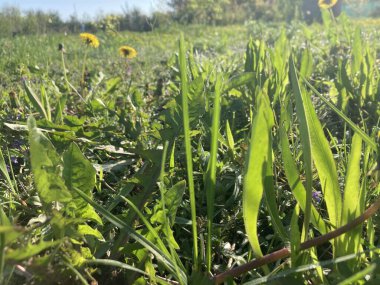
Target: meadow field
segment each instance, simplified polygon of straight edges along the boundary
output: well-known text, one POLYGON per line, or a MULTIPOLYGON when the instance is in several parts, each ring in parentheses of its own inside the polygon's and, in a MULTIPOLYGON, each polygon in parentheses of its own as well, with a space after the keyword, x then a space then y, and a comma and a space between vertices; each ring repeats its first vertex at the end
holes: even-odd
POLYGON ((0 39, 0 284, 206 284, 380 284, 379 220, 380 118, 380 20, 353 20, 344 15, 334 19, 327 10, 322 13, 323 22, 307 25, 303 22, 281 23, 248 22, 244 25, 218 27, 198 25, 159 28, 146 33, 105 31, 94 34, 17 35, 0 39))

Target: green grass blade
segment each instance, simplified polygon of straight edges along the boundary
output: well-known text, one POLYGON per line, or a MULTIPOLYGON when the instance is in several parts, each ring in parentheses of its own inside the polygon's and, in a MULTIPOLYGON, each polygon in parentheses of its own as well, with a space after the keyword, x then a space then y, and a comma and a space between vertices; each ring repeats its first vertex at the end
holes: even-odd
MULTIPOLYGON (((258 216, 260 209, 261 200, 264 192, 269 188, 271 182, 273 187, 272 179, 268 179, 273 175, 271 164, 272 160, 271 137, 271 126, 273 122, 273 115, 266 98, 263 94, 259 97, 258 104, 258 111, 254 119, 252 124, 250 145, 248 153, 246 169, 243 182, 243 215, 246 232, 256 258, 262 256, 257 230, 258 216)), ((275 213, 277 210, 276 206, 271 203, 272 201, 270 196, 274 196, 273 193, 266 192, 266 198, 274 227, 280 236, 285 235, 278 214, 275 218, 275 213)))
POLYGON ((255 73, 253 72, 245 72, 243 73, 238 75, 231 78, 225 85, 223 89, 223 92, 229 91, 230 90, 247 84, 253 81, 255 77, 255 73))
POLYGON ((162 252, 164 253, 167 258, 170 258, 171 257, 169 252, 166 248, 165 244, 164 243, 160 237, 158 233, 153 227, 149 221, 147 220, 143 214, 136 206, 132 201, 125 197, 121 197, 124 201, 128 203, 128 204, 131 208, 138 216, 141 220, 148 230, 156 240, 157 245, 162 252))
POLYGON ((15 194, 18 196, 17 192, 14 186, 14 184, 8 172, 8 171, 3 154, 0 148, 0 171, 5 178, 13 194, 15 194))
POLYGON ((188 83, 186 65, 186 61, 185 42, 183 32, 180 36, 179 47, 179 62, 181 82, 182 104, 182 110, 184 133, 184 137, 186 157, 187 172, 189 189, 191 210, 192 227, 193 241, 193 263, 195 268, 197 269, 199 265, 198 254, 198 236, 197 229, 196 210, 195 191, 194 187, 192 155, 190 137, 190 131, 188 99, 188 83))
POLYGON ((186 279, 185 273, 181 272, 181 276, 176 275, 176 270, 175 266, 172 261, 168 258, 166 256, 158 247, 137 232, 122 220, 115 216, 106 209, 100 205, 95 202, 83 192, 76 188, 72 189, 79 195, 87 202, 91 205, 111 223, 122 231, 127 232, 131 238, 132 238, 143 246, 153 254, 154 254, 156 258, 164 264, 171 273, 175 275, 178 279, 186 279))
MULTIPOLYGON (((165 165, 167 154, 169 143, 168 141, 165 141, 164 146, 161 163, 161 166, 158 186, 160 191, 163 216, 164 216, 163 226, 166 233, 167 237, 171 234, 171 230, 167 213, 166 206, 167 203, 165 197, 166 192, 167 194, 167 188, 166 190, 164 181, 165 171, 165 165)), ((174 264, 177 275, 177 276, 181 276, 181 271, 180 273, 179 265, 181 266, 182 270, 186 270, 185 269, 178 256, 171 242, 169 241, 168 240, 168 244, 170 251, 170 255, 171 259, 177 261, 174 264)), ((181 280, 182 279, 179 280, 181 285, 186 283, 186 280, 181 280)), ((164 247, 166 252, 167 251, 165 247, 164 247)), ((169 251, 168 254, 169 256, 169 251)))
POLYGON ((301 242, 301 234, 299 230, 298 221, 300 212, 298 203, 293 211, 293 212, 291 220, 290 231, 291 252, 291 266, 293 267, 297 266, 298 262, 297 263, 299 256, 299 250, 301 242))
MULTIPOLYGON (((346 224, 362 214, 364 210, 365 196, 365 191, 360 185, 361 171, 360 162, 362 151, 362 142, 361 137, 357 134, 355 134, 352 141, 350 154, 346 177, 341 224, 346 224)), ((352 231, 341 236, 337 248, 339 256, 359 252, 362 227, 358 227, 352 231)))
POLYGON ((372 274, 376 269, 377 268, 377 264, 375 262, 364 269, 358 272, 357 272, 348 278, 337 284, 338 285, 342 285, 361 284, 365 284, 363 283, 359 283, 359 281, 366 282, 367 279, 366 278, 367 276, 372 274))
POLYGON ((355 77, 356 73, 360 72, 360 69, 363 58, 363 51, 361 34, 361 30, 358 26, 355 30, 354 38, 353 42, 352 51, 352 56, 351 54, 352 60, 352 66, 351 64, 352 75, 355 77))
POLYGON ((377 147, 376 142, 361 129, 353 122, 342 112, 332 103, 327 99, 319 92, 316 89, 313 85, 304 78, 302 78, 302 79, 315 95, 316 95, 327 105, 341 118, 357 133, 361 136, 361 137, 370 147, 376 151, 377 147))
POLYGON ((205 187, 207 198, 207 235, 206 258, 206 265, 209 272, 211 272, 212 252, 212 227, 214 211, 215 192, 216 184, 216 167, 217 163, 218 141, 221 108, 220 105, 220 101, 222 86, 222 76, 218 73, 215 85, 214 101, 213 112, 212 124, 211 137, 211 144, 210 157, 208 166, 207 170, 205 187))
MULTIPOLYGON (((305 212, 306 204, 306 191, 300 179, 300 174, 298 170, 290 149, 288 138, 286 134, 285 121, 285 117, 284 113, 287 112, 282 108, 280 133, 281 153, 286 177, 289 185, 295 198, 299 204, 301 209, 305 212)), ((313 225, 318 229, 321 234, 325 234, 329 231, 323 219, 313 205, 311 205, 311 215, 310 220, 313 225)))
POLYGON ((303 156, 306 179, 306 196, 305 203, 303 208, 304 214, 304 230, 305 238, 307 238, 310 219, 311 217, 312 193, 312 163, 311 142, 309 120, 308 122, 306 111, 307 103, 305 102, 306 98, 302 93, 299 84, 293 58, 290 58, 289 68, 291 84, 295 97, 297 118, 299 122, 300 136, 301 141, 303 148, 303 156))
POLYGON ((264 189, 263 173, 265 173, 269 150, 269 136, 268 132, 269 126, 264 114, 264 106, 260 104, 258 112, 253 121, 251 133, 251 141, 249 149, 247 164, 243 184, 243 215, 246 232, 255 256, 260 257, 263 255, 261 249, 257 230, 258 216, 264 189))
POLYGON ((83 285, 88 285, 88 283, 86 279, 70 262, 63 261, 63 264, 76 275, 79 280, 79 282, 83 285))
POLYGON ((84 263, 91 265, 101 265, 106 266, 115 267, 135 272, 152 279, 156 282, 163 285, 170 285, 174 283, 170 280, 164 279, 162 277, 156 276, 151 276, 147 273, 135 267, 119 261, 106 259, 89 259, 84 261, 86 262, 84 263))
POLYGON ((116 267, 131 271, 133 271, 145 276, 147 276, 149 275, 145 272, 133 266, 129 265, 125 263, 114 260, 106 259, 89 259, 84 261, 85 264, 94 265, 100 265, 116 267))
MULTIPOLYGON (((301 112, 305 118, 299 117, 301 128, 305 128, 305 120, 307 125, 311 144, 311 154, 319 176, 328 212, 331 224, 335 227, 339 226, 341 221, 342 204, 342 200, 338 182, 338 177, 335 162, 327 140, 324 134, 322 126, 316 114, 310 97, 306 93, 300 91, 299 84, 293 60, 291 57, 290 70, 292 85, 295 97, 296 97, 297 115, 302 116, 301 112)), ((311 203, 311 197, 306 201, 311 203)), ((311 210, 310 205, 307 209, 311 210)), ((311 196, 311 192, 307 194, 311 196)))
POLYGON ((31 88, 26 82, 24 82, 24 86, 27 96, 31 102, 32 104, 39 112, 45 119, 49 120, 49 118, 45 110, 41 101, 31 88))
POLYGON ((235 143, 234 139, 230 126, 229 122, 227 119, 226 126, 226 131, 227 145, 232 156, 233 158, 235 155, 235 143))

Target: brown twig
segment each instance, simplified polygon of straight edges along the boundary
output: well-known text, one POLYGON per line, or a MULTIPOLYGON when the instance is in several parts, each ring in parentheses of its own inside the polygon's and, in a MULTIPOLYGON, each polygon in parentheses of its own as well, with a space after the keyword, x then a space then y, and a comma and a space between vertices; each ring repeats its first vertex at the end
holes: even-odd
MULTIPOLYGON (((224 282, 228 277, 236 277, 241 275, 249 271, 262 266, 269 263, 277 261, 277 260, 289 257, 291 252, 289 248, 283 248, 279 250, 264 256, 256 259, 247 263, 224 272, 213 277, 212 280, 215 284, 220 284, 224 282)), ((376 213, 380 208, 380 197, 360 216, 355 219, 349 223, 333 231, 326 234, 310 240, 303 242, 300 246, 300 250, 305 250, 310 248, 316 246, 320 245, 345 233, 353 229, 358 226, 364 222, 376 213)))

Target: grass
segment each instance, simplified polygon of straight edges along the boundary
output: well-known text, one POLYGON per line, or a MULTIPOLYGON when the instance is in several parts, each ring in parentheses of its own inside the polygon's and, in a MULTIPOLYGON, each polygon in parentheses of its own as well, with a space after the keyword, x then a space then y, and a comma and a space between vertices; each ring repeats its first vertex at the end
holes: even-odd
POLYGON ((265 282, 299 282, 340 284, 378 282, 378 199, 379 126, 380 110, 378 61, 379 37, 372 24, 354 22, 344 17, 333 20, 325 13, 323 25, 249 23, 244 26, 214 27, 192 26, 158 30, 148 33, 104 33, 97 35, 100 41, 99 49, 85 47, 78 35, 4 38, 0 40, 0 126, 2 130, 0 136, 0 277, 3 284, 86 284, 95 280, 101 284, 259 284, 265 282), (118 47, 126 44, 136 49, 138 57, 128 60, 119 56, 118 47), (63 43, 65 51, 58 49, 58 43, 63 43))

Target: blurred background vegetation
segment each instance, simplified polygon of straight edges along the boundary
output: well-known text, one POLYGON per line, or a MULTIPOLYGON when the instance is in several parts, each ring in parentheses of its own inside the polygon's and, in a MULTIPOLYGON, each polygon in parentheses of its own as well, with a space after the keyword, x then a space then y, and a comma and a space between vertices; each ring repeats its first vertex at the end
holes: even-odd
MULTIPOLYGON (((164 28, 177 23, 182 25, 187 24, 219 25, 242 24, 252 21, 280 21, 305 20, 309 23, 320 20, 320 13, 317 0, 163 0, 163 5, 170 8, 147 15, 137 9, 129 9, 127 3, 119 14, 100 15, 92 19, 74 14, 64 21, 57 12, 45 12, 41 10, 34 10, 24 11, 9 5, 0 8, 0 37, 15 36, 29 34, 43 34, 55 32, 77 33, 83 31, 95 32, 99 30, 107 30, 122 31, 126 30, 135 31, 150 31, 158 27, 164 28)), ((335 15, 343 12, 352 17, 380 17, 380 0, 339 0, 334 9, 335 15)))

